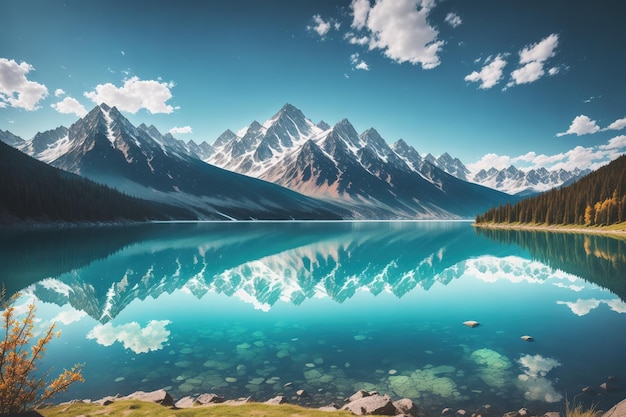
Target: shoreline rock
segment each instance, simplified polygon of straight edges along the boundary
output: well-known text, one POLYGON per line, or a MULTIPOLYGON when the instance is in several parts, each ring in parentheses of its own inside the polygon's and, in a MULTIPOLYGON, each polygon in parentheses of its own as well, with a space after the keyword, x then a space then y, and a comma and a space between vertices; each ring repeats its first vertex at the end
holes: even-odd
MULTIPOLYGON (((409 398, 394 400, 387 394, 382 395, 375 391, 369 392, 361 389, 344 400, 344 404, 341 408, 333 404, 317 408, 311 407, 304 407, 322 411, 333 412, 339 410, 346 410, 355 415, 379 415, 413 417, 425 417, 417 404, 409 398)), ((125 396, 118 395, 104 397, 98 400, 75 400, 59 404, 63 405, 77 403, 84 403, 105 406, 117 401, 136 400, 150 402, 173 409, 182 409, 212 406, 220 404, 235 406, 256 402, 252 397, 241 398, 233 400, 227 400, 216 394, 208 393, 184 397, 176 401, 164 388, 150 392, 138 391, 125 396)), ((518 410, 503 413, 501 417, 566 417, 559 411, 552 411, 541 414, 534 413, 525 407, 518 410)), ((626 398, 605 412, 599 412, 598 417, 626 417, 626 398)), ((289 404, 288 399, 281 394, 260 403, 278 406, 282 404, 289 404)), ((459 416, 468 415, 466 410, 445 408, 440 415, 454 415, 459 416)), ((471 413, 471 417, 485 417, 484 413, 471 413)), ((495 414, 489 413, 490 417, 495 414)))

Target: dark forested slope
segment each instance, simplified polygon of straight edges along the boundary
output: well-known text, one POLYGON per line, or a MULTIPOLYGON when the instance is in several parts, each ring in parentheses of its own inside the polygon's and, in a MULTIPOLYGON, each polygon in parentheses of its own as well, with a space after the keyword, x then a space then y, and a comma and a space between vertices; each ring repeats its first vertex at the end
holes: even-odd
POLYGON ((62 223, 164 220, 172 218, 196 218, 193 214, 187 210, 146 201, 131 197, 105 186, 63 171, 36 160, 5 144, 0 142, 0 225, 13 225, 23 223, 62 223))
POLYGON ((528 224, 606 226, 626 221, 626 155, 622 155, 607 165, 587 175, 571 185, 546 192, 536 196, 519 201, 513 205, 509 204, 490 209, 485 213, 476 217, 476 223, 494 222, 499 223, 521 223, 528 224))

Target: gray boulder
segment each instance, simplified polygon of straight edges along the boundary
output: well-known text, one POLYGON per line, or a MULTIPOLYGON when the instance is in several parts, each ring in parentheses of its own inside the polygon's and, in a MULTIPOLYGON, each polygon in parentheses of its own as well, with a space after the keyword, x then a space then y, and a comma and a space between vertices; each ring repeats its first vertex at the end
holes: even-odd
POLYGON ((176 400, 175 407, 178 408, 191 408, 197 405, 198 404, 195 399, 195 398, 190 396, 186 396, 177 401, 176 400))
POLYGON ((620 402, 614 406, 601 416, 604 417, 626 417, 626 399, 620 402))
POLYGON ((396 409, 396 413, 414 417, 417 417, 421 415, 420 411, 416 404, 411 400, 407 398, 404 398, 393 402, 393 405, 396 409))
POLYGON ((361 389, 355 393, 345 400, 346 403, 349 403, 357 400, 362 398, 369 397, 371 394, 369 392, 362 389, 361 389))
POLYGON ((388 395, 373 394, 350 402, 341 408, 343 410, 347 410, 356 415, 388 415, 392 416, 397 414, 397 411, 391 399, 388 395))
POLYGON ((280 395, 265 401, 265 404, 276 405, 278 405, 288 403, 287 399, 283 396, 280 396, 280 395))
POLYGON ((150 392, 137 391, 125 397, 120 398, 126 400, 137 400, 141 401, 152 402, 164 406, 174 406, 175 404, 172 396, 164 390, 161 389, 150 392))
POLYGON ((200 404, 218 403, 222 403, 226 400, 224 398, 218 395, 210 393, 206 393, 198 396, 195 400, 196 402, 200 404))

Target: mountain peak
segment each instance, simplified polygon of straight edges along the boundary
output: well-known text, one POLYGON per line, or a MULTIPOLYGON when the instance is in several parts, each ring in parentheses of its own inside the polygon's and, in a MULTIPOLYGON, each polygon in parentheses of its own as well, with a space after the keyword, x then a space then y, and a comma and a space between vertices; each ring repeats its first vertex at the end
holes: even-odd
POLYGON ((400 148, 400 149, 404 148, 408 148, 409 146, 404 139, 400 138, 402 139, 397 140, 392 146, 392 148, 400 148))
POLYGON ((294 124, 298 126, 304 127, 304 124, 306 124, 306 117, 301 110, 292 105, 287 103, 269 120, 263 125, 268 128, 277 123, 282 125, 289 124, 294 124))
POLYGON ((316 126, 323 130, 327 130, 331 128, 331 126, 327 123, 325 121, 321 120, 316 126))
POLYGON ((301 113, 300 109, 296 108, 296 107, 289 103, 287 103, 280 109, 279 113, 286 113, 299 112, 301 113))

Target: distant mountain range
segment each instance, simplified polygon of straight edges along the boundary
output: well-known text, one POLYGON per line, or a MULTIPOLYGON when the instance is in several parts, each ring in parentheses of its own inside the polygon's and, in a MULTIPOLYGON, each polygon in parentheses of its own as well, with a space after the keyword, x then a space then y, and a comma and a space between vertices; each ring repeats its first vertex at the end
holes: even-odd
POLYGON ((373 127, 359 135, 348 120, 344 119, 331 127, 325 123, 314 124, 298 109, 288 103, 270 119, 262 124, 255 121, 237 135, 228 129, 212 145, 214 152, 203 160, 213 165, 278 184, 307 195, 342 205, 351 211, 353 218, 466 218, 482 206, 498 205, 511 199, 509 195, 459 179, 420 157, 417 151, 401 140, 390 147, 373 127))
POLYGON ((199 218, 218 219, 338 219, 342 217, 340 210, 326 203, 310 198, 273 184, 224 170, 203 162, 193 155, 187 145, 169 135, 161 135, 156 128, 143 125, 135 127, 114 107, 100 104, 68 129, 63 127, 36 135, 32 140, 17 145, 22 151, 56 167, 108 185, 134 196, 191 209, 199 218))
POLYGON ((446 153, 436 158, 430 154, 423 156, 401 139, 390 146, 372 127, 359 135, 346 118, 333 126, 322 122, 315 124, 294 106, 287 104, 270 119, 262 124, 256 121, 237 133, 227 130, 211 144, 180 141, 169 134, 162 135, 155 126, 133 125, 115 108, 102 103, 69 128, 62 127, 39 133, 28 142, 10 132, 0 131, 1 140, 48 164, 108 185, 131 195, 192 210, 198 218, 221 219, 447 219, 470 218, 487 209, 517 199, 506 193, 523 195, 560 185, 586 173, 579 170, 573 172, 538 170, 524 172, 513 167, 500 171, 493 169, 472 174, 462 162, 446 153))
POLYGON ((608 164, 567 186, 524 199, 512 205, 508 204, 504 206, 495 207, 476 217, 476 223, 511 223, 553 225, 608 226, 626 222, 626 155, 622 155, 608 164))

